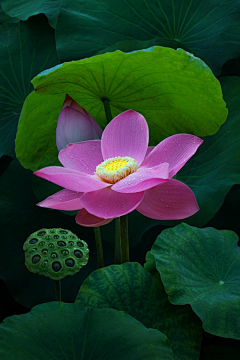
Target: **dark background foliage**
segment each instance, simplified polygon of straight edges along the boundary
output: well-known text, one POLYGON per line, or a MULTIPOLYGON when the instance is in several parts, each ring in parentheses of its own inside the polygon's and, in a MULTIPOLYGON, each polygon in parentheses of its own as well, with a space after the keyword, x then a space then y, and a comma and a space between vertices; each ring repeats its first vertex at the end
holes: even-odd
MULTIPOLYGON (((0 224, 1 230, 0 255, 0 321, 12 315, 28 313, 34 305, 54 300, 53 288, 49 279, 43 278, 36 283, 36 275, 28 274, 25 268, 22 245, 31 232, 44 227, 60 227, 69 229, 88 241, 91 253, 91 260, 83 271, 63 281, 63 301, 74 302, 80 285, 89 274, 97 268, 96 253, 93 230, 80 227, 75 224, 74 218, 59 211, 37 208, 36 185, 31 171, 23 168, 16 158, 15 151, 15 140, 19 117, 24 101, 33 88, 30 80, 42 71, 65 61, 78 60, 101 53, 118 50, 128 52, 156 45, 183 49, 191 52, 205 61, 222 84, 223 94, 229 110, 228 119, 216 134, 205 139, 204 147, 178 175, 179 180, 186 182, 194 191, 199 203, 201 211, 185 222, 195 226, 234 230, 240 236, 240 189, 239 130, 240 112, 239 100, 240 54, 240 1, 201 0, 193 1, 163 1, 133 0, 75 1, 64 0, 38 1, 24 0, 18 1, 0 0, 0 172, 0 224), (202 164, 206 163, 205 172, 205 182, 201 180, 204 173, 199 172, 199 180, 192 180, 190 172, 202 164)), ((164 222, 145 219, 134 212, 129 216, 130 228, 130 259, 144 265, 146 255, 161 231, 180 222, 164 222)), ((238 360, 240 352, 239 341, 215 336, 204 331, 200 357, 201 360, 227 359, 238 360)), ((105 266, 113 263, 113 223, 102 228, 103 243, 105 256, 105 266)))

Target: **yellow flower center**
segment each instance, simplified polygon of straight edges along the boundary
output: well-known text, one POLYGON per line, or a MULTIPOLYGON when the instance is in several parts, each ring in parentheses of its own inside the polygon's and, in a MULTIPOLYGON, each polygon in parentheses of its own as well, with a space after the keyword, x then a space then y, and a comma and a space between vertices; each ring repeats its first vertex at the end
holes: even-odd
POLYGON ((113 184, 124 178, 130 174, 136 172, 138 168, 138 164, 133 158, 129 157, 116 157, 114 158, 110 158, 106 160, 96 167, 96 171, 95 174, 102 180, 109 183, 113 184))
POLYGON ((104 166, 104 167, 107 171, 114 172, 117 170, 121 169, 122 168, 129 162, 128 160, 119 158, 120 159, 115 160, 110 162, 105 165, 104 166))

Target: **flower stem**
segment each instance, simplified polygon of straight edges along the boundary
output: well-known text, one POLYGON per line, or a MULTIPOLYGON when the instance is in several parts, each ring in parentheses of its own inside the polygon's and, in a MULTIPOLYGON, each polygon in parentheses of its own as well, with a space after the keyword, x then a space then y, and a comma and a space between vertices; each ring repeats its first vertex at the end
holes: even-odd
POLYGON ((103 251, 101 235, 100 227, 94 227, 95 240, 97 252, 98 269, 104 267, 104 262, 103 251))
POLYGON ((54 280, 54 284, 55 296, 55 301, 61 301, 61 284, 60 280, 54 280))
POLYGON ((120 218, 118 217, 119 218, 115 218, 115 245, 114 262, 116 264, 121 264, 122 262, 122 254, 121 241, 120 224, 120 218))
POLYGON ((109 102, 109 99, 105 98, 102 99, 105 111, 107 122, 108 123, 112 120, 112 116, 109 102))
POLYGON ((129 249, 128 230, 128 219, 127 215, 125 215, 120 217, 120 226, 121 240, 122 258, 122 263, 127 262, 129 262, 129 249))

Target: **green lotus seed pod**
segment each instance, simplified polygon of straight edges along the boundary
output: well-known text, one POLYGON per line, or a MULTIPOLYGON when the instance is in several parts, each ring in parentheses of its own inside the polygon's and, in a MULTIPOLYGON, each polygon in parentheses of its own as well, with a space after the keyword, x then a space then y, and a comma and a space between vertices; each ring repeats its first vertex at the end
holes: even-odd
POLYGON ((86 242, 80 239, 74 234, 71 231, 59 228, 54 229, 42 229, 37 231, 30 235, 23 245, 23 249, 25 253, 25 264, 29 271, 48 277, 54 280, 60 280, 67 276, 76 274, 81 268, 87 264, 89 256, 89 250, 86 242))

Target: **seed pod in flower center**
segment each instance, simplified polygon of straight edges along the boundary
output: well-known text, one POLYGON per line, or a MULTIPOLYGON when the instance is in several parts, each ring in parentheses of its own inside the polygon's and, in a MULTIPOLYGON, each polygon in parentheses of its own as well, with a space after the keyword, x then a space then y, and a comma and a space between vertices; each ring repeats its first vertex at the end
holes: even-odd
POLYGON ((110 158, 106 160, 97 166, 95 174, 101 179, 106 182, 113 184, 121 180, 127 176, 137 171, 138 167, 138 164, 133 158, 129 157, 120 157, 110 158))
POLYGON ((55 280, 60 280, 67 276, 76 274, 83 266, 87 264, 89 256, 89 250, 86 242, 80 239, 69 230, 59 228, 57 229, 42 229, 37 231, 30 235, 23 245, 23 249, 25 252, 25 264, 29 271, 43 275, 55 280))

